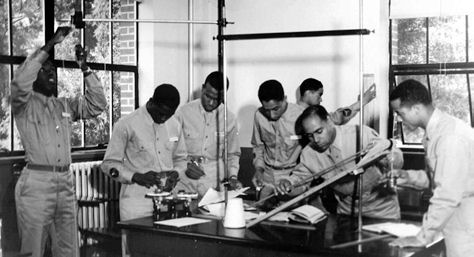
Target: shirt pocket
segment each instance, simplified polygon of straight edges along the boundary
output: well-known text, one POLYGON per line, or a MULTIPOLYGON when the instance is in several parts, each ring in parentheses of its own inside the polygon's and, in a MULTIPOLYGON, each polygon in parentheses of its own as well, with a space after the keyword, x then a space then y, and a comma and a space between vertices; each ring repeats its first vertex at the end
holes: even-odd
POLYGON ((27 127, 28 133, 35 133, 36 137, 38 141, 38 145, 42 146, 46 146, 50 144, 51 142, 51 138, 49 134, 48 124, 47 121, 49 120, 43 117, 35 116, 33 116, 28 118, 28 122, 27 127))
POLYGON ((166 143, 166 148, 170 153, 174 152, 177 147, 178 142, 179 138, 178 136, 174 136, 170 137, 166 143))
POLYGON ((154 151, 153 142, 147 142, 138 138, 132 138, 131 142, 132 148, 133 149, 131 152, 133 156, 130 156, 130 161, 135 163, 139 163, 143 165, 153 164, 153 155, 154 151))
POLYGON ((261 139, 264 144, 268 147, 274 148, 277 143, 276 141, 276 137, 274 133, 274 132, 269 131, 264 129, 262 129, 261 132, 261 139))
POLYGON ((198 132, 189 129, 184 131, 184 135, 186 144, 187 147, 191 149, 188 150, 192 150, 194 148, 198 148, 199 150, 202 143, 202 141, 198 132))
POLYGON ((299 144, 299 140, 298 136, 294 135, 289 135, 284 138, 285 148, 288 150, 292 150, 296 148, 299 144))

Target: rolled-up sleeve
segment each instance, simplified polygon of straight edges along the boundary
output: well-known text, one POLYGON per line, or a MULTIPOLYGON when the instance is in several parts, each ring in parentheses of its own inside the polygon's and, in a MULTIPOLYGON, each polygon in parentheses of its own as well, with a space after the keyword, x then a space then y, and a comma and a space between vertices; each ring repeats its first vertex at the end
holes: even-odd
POLYGON ((26 59, 19 67, 15 72, 15 75, 11 83, 12 101, 12 109, 15 115, 24 110, 23 106, 28 102, 32 94, 33 88, 33 83, 36 81, 38 72, 41 68, 42 64, 45 62, 49 55, 45 51, 37 50, 30 55, 26 59))
POLYGON ((126 128, 122 122, 118 122, 115 127, 108 145, 101 168, 106 175, 110 176, 110 171, 113 167, 119 171, 119 176, 115 179, 121 183, 130 184, 133 182, 131 180, 134 172, 128 169, 124 164, 124 160, 126 156, 126 152, 127 144, 129 140, 129 136, 126 128))

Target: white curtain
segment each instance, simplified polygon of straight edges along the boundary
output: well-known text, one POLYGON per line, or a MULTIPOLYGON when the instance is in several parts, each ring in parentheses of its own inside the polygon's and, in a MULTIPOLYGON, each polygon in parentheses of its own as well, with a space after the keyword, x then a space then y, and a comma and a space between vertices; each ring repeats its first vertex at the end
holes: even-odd
POLYGON ((448 16, 465 15, 474 14, 474 0, 391 0, 390 7, 390 18, 392 19, 409 18, 441 16, 448 16))

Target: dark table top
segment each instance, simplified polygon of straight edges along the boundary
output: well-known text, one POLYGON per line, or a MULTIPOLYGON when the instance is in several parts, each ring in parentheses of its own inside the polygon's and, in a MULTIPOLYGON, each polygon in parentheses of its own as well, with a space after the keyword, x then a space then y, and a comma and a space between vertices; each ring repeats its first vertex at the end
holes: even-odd
MULTIPOLYGON (((208 222, 179 228, 175 227, 153 224, 152 217, 148 217, 120 222, 118 227, 132 231, 144 231, 160 235, 173 235, 211 240, 216 240, 222 243, 240 244, 276 250, 333 256, 404 256, 431 256, 427 254, 443 251, 444 245, 441 241, 428 249, 424 248, 404 248, 392 247, 387 244, 396 237, 389 237, 360 244, 360 252, 357 245, 334 249, 333 246, 358 240, 357 221, 346 216, 337 216, 331 215, 326 219, 315 225, 306 225, 296 229, 287 223, 266 221, 247 229, 232 229, 224 228, 221 220, 212 219, 208 222)), ((360 234, 363 240, 382 236, 381 234, 363 231, 360 234)), ((384 222, 384 220, 364 219, 363 224, 370 224, 384 222)), ((403 223, 415 223, 410 220, 403 223)))

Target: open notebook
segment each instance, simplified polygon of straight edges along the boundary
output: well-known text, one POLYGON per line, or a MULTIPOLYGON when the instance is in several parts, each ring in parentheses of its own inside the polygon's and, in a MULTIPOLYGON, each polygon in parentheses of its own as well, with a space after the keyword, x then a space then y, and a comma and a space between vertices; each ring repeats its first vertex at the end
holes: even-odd
POLYGON ((302 223, 306 223, 315 224, 327 217, 326 216, 326 213, 316 207, 315 207, 311 205, 303 205, 294 209, 288 213, 288 219, 294 221, 302 223))

